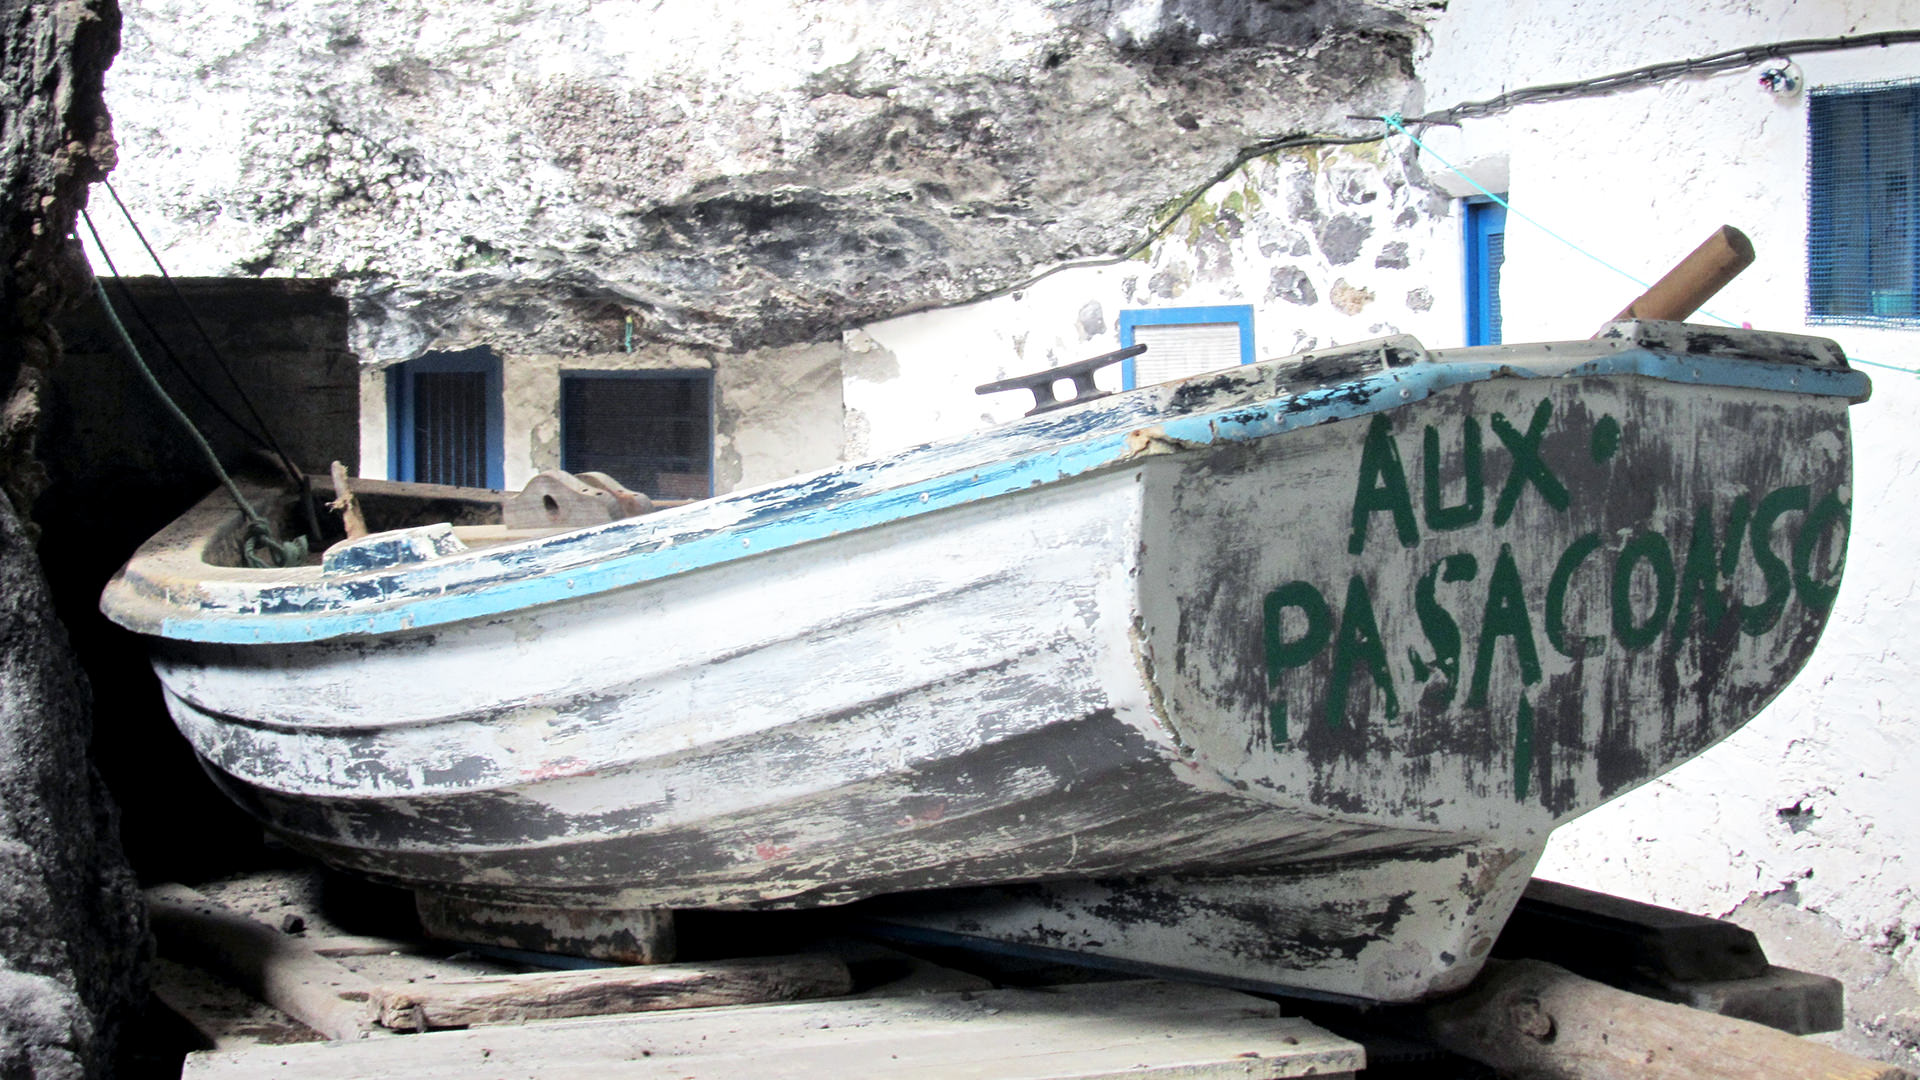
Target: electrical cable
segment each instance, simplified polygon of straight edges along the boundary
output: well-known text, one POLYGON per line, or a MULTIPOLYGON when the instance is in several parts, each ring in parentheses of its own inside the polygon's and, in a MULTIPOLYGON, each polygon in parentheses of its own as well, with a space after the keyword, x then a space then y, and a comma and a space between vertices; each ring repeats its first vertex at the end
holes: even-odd
MULTIPOLYGON (((1716 74, 1799 53, 1828 52, 1920 42, 1920 29, 1904 29, 1864 34, 1791 40, 1741 47, 1694 58, 1658 63, 1581 80, 1524 87, 1485 100, 1466 102, 1401 121, 1405 126, 1458 125, 1460 120, 1483 118, 1526 104, 1604 95, 1691 75, 1716 74)), ((1213 187, 1249 161, 1285 149, 1307 146, 1356 145, 1384 141, 1386 135, 1305 134, 1268 138, 1239 149, 1230 162, 1174 203, 1142 239, 1119 253, 1058 264, 1023 280, 969 297, 969 303, 1016 293, 1062 271, 1115 265, 1135 258, 1167 234, 1184 213, 1213 187)), ((899 312, 909 314, 945 306, 945 302, 930 302, 899 312)), ((1349 120, 1380 122, 1384 117, 1354 115, 1349 120)))
POLYGON ((1866 34, 1790 40, 1731 49, 1695 58, 1663 62, 1581 80, 1524 87, 1482 101, 1466 102, 1404 121, 1410 125, 1456 125, 1460 120, 1486 117, 1512 109, 1518 105, 1605 95, 1625 89, 1693 75, 1716 74, 1748 67, 1770 59, 1787 59, 1793 54, 1839 51, 1920 42, 1920 29, 1903 29, 1866 34))

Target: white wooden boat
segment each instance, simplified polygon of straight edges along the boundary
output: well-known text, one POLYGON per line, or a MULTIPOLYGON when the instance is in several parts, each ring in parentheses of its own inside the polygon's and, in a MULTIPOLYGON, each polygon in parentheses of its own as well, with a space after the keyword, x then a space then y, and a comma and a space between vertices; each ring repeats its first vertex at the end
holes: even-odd
POLYGON ((1849 405, 1869 390, 1831 341, 1667 323, 1619 322, 1591 341, 1428 352, 1409 337, 1296 356, 1076 404, 970 437, 590 529, 484 545, 476 528, 500 496, 452 491, 426 518, 456 523, 452 535, 380 534, 334 550, 329 567, 239 568, 239 514, 214 495, 139 551, 102 599, 113 620, 154 638, 154 662, 176 721, 221 786, 272 829, 324 860, 446 900, 592 911, 823 905, 912 890, 972 888, 973 915, 893 918, 1145 966, 1206 967, 1226 978, 1378 1000, 1407 1000, 1470 980, 1525 883, 1550 829, 1694 756, 1756 714, 1807 660, 1838 588, 1850 513, 1849 405))

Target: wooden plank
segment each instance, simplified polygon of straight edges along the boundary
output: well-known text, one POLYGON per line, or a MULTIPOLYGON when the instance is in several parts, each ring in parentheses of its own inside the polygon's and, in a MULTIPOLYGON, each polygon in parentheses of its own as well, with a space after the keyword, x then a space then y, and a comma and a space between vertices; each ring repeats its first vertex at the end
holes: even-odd
POLYGON ((324 1036, 272 1006, 258 1000, 203 971, 163 958, 155 958, 148 972, 152 995, 196 1032, 207 1048, 229 1050, 258 1046, 322 1041, 324 1036))
POLYGON ((1541 960, 1616 986, 1632 980, 1685 981, 1741 979, 1764 975, 1769 967, 1762 946, 1751 932, 1730 922, 1625 899, 1555 882, 1536 879, 1530 882, 1495 946, 1494 955, 1507 958, 1541 960))
POLYGON ((1843 983, 1831 977, 1771 965, 1763 975, 1743 979, 1667 982, 1652 988, 1654 996, 1730 1017, 1765 1025, 1797 1036, 1841 1030, 1845 1024, 1843 983))
POLYGON ((1441 1046, 1505 1073, 1545 1080, 1708 1080, 1722 1077, 1734 1080, 1913 1080, 1910 1073, 1766 1027, 1620 991, 1542 962, 1523 960, 1492 964, 1466 995, 1425 1010, 1428 1032, 1441 1046))
POLYGON ((330 934, 319 936, 308 936, 304 940, 308 948, 321 955, 333 958, 399 954, 406 955, 445 949, 441 944, 360 935, 340 934, 330 934))
POLYGON ((196 1080, 331 1080, 377 1076, 389 1080, 465 1080, 477 1076, 587 1080, 614 1078, 754 1077, 758 1080, 974 1080, 1096 1080, 1107 1077, 1195 1080, 1349 1076, 1366 1063, 1361 1047, 1298 1018, 1282 1018, 1271 1002, 1225 990, 1152 982, 1086 984, 1053 992, 1014 990, 746 1007, 438 1032, 404 1038, 188 1055, 184 1076, 196 1080))
POLYGON ((631 964, 661 964, 674 960, 677 938, 671 909, 571 908, 485 901, 424 890, 416 892, 416 910, 423 930, 431 937, 451 942, 500 946, 519 950, 607 960, 631 964))
POLYGON ((182 885, 164 885, 147 890, 150 924, 161 955, 206 969, 276 1007, 331 1039, 358 1039, 376 1030, 373 984, 335 962, 316 953, 300 941, 223 906, 182 885))
POLYGON ((399 1030, 420 1030, 662 1010, 763 1003, 847 994, 853 988, 847 965, 838 958, 822 954, 719 961, 695 965, 650 965, 456 978, 381 987, 377 994, 382 1025, 399 1030))

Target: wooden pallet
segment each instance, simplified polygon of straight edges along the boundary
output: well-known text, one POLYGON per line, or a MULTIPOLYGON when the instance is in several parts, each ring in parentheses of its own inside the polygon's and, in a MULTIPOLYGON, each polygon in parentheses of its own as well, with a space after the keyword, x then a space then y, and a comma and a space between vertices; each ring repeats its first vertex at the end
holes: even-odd
POLYGON ((1363 1048, 1255 997, 1221 989, 1145 980, 1042 989, 996 989, 985 979, 847 939, 811 943, 807 953, 704 963, 524 971, 510 958, 416 941, 342 934, 314 913, 279 912, 280 927, 192 890, 167 885, 148 893, 163 961, 155 970, 156 994, 201 1033, 211 1048, 187 1055, 185 1077, 256 1078, 606 1077, 871 1076, 1047 1078, 1141 1076, 1216 1078, 1350 1077, 1365 1064, 1363 1048), (854 997, 850 965, 871 969, 889 964, 885 980, 854 997))
POLYGON ((1277 1005, 1231 991, 1144 981, 1037 990, 954 992, 715 1009, 480 1027, 451 1032, 190 1054, 184 1076, 196 1080, 336 1080, 359 1076, 412 1080, 465 1080, 472 1077, 675 1078, 986 1078, 1037 1080, 1060 1078, 1160 1077, 1196 1080, 1301 1077, 1351 1078, 1365 1064, 1361 1047, 1298 1018, 1279 1017, 1277 1005))
POLYGON ((910 954, 833 935, 795 934, 789 944, 803 952, 698 963, 532 970, 515 955, 417 939, 359 935, 329 924, 312 897, 209 888, 212 897, 171 885, 149 893, 162 960, 155 970, 156 994, 202 1033, 208 1048, 187 1056, 186 1077, 611 1077, 1006 1077, 1238 1077, 1350 1076, 1366 1068, 1367 1052, 1403 1042, 1517 1074, 1574 1080, 1620 1077, 1912 1080, 1899 1069, 1850 1056, 1786 1032, 1835 1027, 1841 1009, 1837 982, 1770 966, 1754 938, 1731 924, 1537 882, 1482 977, 1467 993, 1441 1003, 1366 1012, 1288 1005, 1228 989, 1154 980, 1078 982, 1093 975, 1007 954, 910 954), (1735 1019, 1747 1012, 1783 1031, 1735 1019))

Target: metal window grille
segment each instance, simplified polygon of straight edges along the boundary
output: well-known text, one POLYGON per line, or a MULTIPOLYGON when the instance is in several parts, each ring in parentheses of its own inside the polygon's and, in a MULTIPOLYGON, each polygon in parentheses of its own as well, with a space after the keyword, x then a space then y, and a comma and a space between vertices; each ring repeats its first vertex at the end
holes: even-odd
POLYGON ((497 488, 503 485, 503 429, 502 370, 499 358, 485 347, 461 351, 430 353, 387 370, 391 476, 401 480, 497 488))
POLYGON ((479 487, 487 484, 487 376, 481 372, 423 372, 413 375, 414 405, 414 479, 422 482, 479 487))
POLYGON ((1920 326, 1920 232, 1914 227, 1920 210, 1920 80, 1818 87, 1810 90, 1808 105, 1807 321, 1811 324, 1920 326))
POLYGON ((657 498, 707 498, 712 492, 710 379, 704 374, 672 375, 613 373, 577 373, 562 376, 562 468, 570 472, 603 471, 628 487, 657 498))

